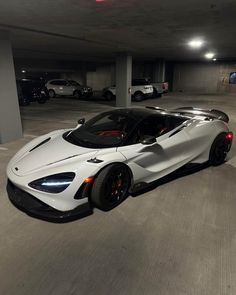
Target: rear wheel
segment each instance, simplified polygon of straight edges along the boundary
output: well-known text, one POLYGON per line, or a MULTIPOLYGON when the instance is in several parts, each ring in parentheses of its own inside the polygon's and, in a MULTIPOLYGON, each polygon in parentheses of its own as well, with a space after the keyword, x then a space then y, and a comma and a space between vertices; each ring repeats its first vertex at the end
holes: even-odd
POLYGON ((143 100, 144 98, 144 96, 142 92, 140 91, 136 92, 135 92, 133 96, 133 100, 137 102, 139 102, 143 100))
POLYGON ((108 211, 112 209, 121 203, 128 195, 128 191, 130 184, 130 175, 128 169, 125 165, 121 164, 113 164, 106 167, 99 173, 94 182, 91 192, 91 200, 94 205, 98 208, 104 211, 108 211))
POLYGON ((209 158, 209 163, 214 166, 217 166, 223 163, 224 163, 225 159, 227 155, 228 149, 228 143, 224 133, 222 133, 216 137, 211 147, 209 158))
POLYGON ((48 94, 50 98, 54 98, 56 96, 55 91, 51 89, 52 90, 49 90, 48 94))

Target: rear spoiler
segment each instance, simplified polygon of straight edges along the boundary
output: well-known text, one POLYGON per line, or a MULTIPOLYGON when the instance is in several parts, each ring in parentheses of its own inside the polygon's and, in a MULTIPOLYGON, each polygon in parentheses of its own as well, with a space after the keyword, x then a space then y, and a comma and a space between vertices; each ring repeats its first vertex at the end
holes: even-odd
POLYGON ((185 114, 202 115, 208 117, 212 119, 216 119, 221 120, 227 123, 229 122, 229 116, 225 113, 219 110, 213 109, 209 109, 211 110, 197 108, 191 107, 182 107, 174 110, 173 112, 182 113, 180 114, 185 114))
POLYGON ((183 107, 172 110, 168 110, 153 106, 146 106, 146 108, 168 113, 174 113, 184 115, 197 115, 204 116, 210 119, 216 119, 221 120, 227 123, 229 122, 229 118, 227 114, 219 110, 213 109, 209 109, 211 110, 197 108, 191 107, 183 107))

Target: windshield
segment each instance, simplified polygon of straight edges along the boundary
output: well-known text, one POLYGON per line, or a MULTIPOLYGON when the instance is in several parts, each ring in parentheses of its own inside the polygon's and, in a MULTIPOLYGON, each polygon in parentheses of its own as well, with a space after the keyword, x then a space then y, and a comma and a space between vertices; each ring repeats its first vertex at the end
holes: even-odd
POLYGON ((69 80, 69 84, 73 86, 79 86, 81 85, 77 82, 73 80, 69 80))
POLYGON ((126 114, 122 114, 117 112, 108 112, 99 115, 90 120, 86 123, 74 131, 64 135, 64 139, 74 144, 81 146, 92 148, 104 148, 120 146, 125 142, 129 135, 136 126, 136 120, 126 114))

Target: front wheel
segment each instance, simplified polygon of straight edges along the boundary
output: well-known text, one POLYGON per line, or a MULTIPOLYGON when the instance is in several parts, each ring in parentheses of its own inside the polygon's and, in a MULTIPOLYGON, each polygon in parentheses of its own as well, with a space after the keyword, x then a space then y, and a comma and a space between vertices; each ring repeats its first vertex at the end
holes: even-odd
POLYGON ((133 96, 133 100, 137 102, 139 102, 143 100, 144 98, 144 94, 140 91, 136 92, 135 92, 133 96))
POLYGON ((128 195, 128 191, 130 186, 130 180, 131 182, 130 175, 128 169, 125 165, 121 164, 113 164, 104 168, 98 175, 95 179, 91 192, 91 200, 94 205, 98 208, 104 211, 108 211, 119 205, 128 195))
POLYGON ((78 99, 80 99, 82 95, 81 94, 79 91, 74 91, 73 96, 78 99))
POLYGON ((227 140, 225 136, 225 134, 221 133, 223 134, 219 134, 215 139, 211 147, 209 158, 209 163, 213 166, 217 166, 223 163, 224 163, 227 153, 229 149, 227 140))
POLYGON ((51 89, 52 90, 49 90, 48 94, 50 98, 54 98, 56 96, 55 91, 51 89))

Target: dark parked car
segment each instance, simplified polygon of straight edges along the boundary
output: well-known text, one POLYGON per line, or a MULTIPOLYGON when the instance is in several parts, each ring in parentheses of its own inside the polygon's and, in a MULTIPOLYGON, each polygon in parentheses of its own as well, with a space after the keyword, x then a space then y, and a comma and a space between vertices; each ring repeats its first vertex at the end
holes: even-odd
POLYGON ((37 80, 25 79, 21 79, 23 80, 17 80, 16 82, 18 95, 19 103, 22 106, 29 105, 31 102, 36 101, 41 104, 45 103, 48 98, 49 98, 47 89, 44 82, 37 80))

